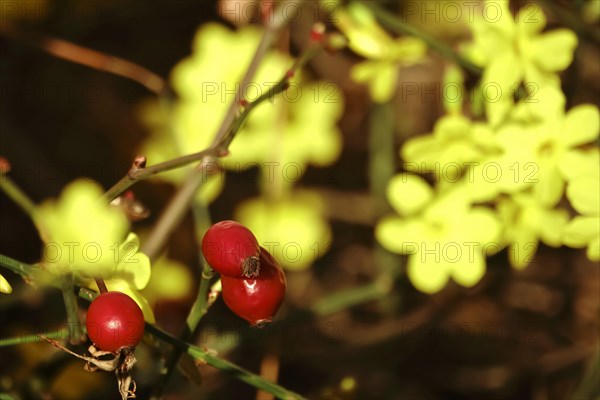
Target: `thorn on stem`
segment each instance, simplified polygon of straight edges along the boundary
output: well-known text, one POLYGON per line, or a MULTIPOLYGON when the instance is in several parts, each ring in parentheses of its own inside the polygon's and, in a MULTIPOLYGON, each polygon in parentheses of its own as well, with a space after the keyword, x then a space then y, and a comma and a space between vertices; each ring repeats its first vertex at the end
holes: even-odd
POLYGON ((320 42, 323 40, 325 31, 326 29, 325 25, 321 22, 316 22, 313 26, 311 30, 310 37, 311 41, 314 42, 320 42))
POLYGON ((220 157, 224 157, 229 155, 230 153, 229 149, 221 148, 218 150, 218 156, 220 157))
POLYGON ((101 294, 108 292, 108 290, 105 282, 103 278, 99 277, 96 277, 95 280, 99 290, 101 294))
POLYGON ((0 156, 0 174, 4 174, 8 173, 11 169, 11 165, 9 161, 5 158, 0 156))
POLYGON ((146 157, 142 155, 139 155, 135 157, 135 158, 132 165, 134 168, 141 169, 145 168, 147 161, 146 157))
POLYGON ((274 1, 272 0, 262 0, 261 5, 260 3, 261 11, 261 18, 263 23, 267 23, 272 22, 273 18, 274 6, 274 1))

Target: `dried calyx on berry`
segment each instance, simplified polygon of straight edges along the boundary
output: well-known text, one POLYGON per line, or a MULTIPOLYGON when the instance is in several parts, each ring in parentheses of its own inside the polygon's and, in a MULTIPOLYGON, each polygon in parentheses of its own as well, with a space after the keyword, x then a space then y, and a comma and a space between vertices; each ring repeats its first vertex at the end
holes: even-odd
POLYGON ((221 277, 222 283, 222 296, 228 308, 240 317, 246 320, 253 326, 261 326, 271 322, 283 301, 286 289, 286 279, 283 270, 270 253, 265 249, 261 247, 260 252, 260 256, 261 270, 259 276, 252 278, 237 278, 224 275, 221 277))
POLYGON ((205 258, 209 265, 216 271, 225 276, 241 278, 246 277, 250 278, 258 276, 260 272, 260 248, 257 239, 248 228, 234 221, 226 220, 217 223, 211 226, 203 237, 202 244, 202 251, 205 258))

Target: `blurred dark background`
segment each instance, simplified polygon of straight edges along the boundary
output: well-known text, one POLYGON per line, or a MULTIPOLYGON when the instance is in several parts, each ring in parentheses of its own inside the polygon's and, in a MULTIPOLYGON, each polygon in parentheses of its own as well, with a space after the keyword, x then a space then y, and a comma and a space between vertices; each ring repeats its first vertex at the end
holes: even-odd
MULTIPOLYGON (((288 273, 289 284, 304 289, 290 292, 279 321, 264 330, 247 329, 219 300, 203 321, 204 330, 197 342, 202 346, 219 349, 221 355, 254 372, 277 373, 279 383, 312 399, 568 399, 583 379, 598 342, 599 328, 600 270, 580 251, 542 247, 527 270, 518 273, 508 266, 504 252, 488 260, 488 272, 482 283, 469 290, 453 285, 434 297, 419 293, 401 276, 384 299, 316 318, 306 308, 330 293, 367 284, 377 277, 373 222, 368 173, 368 130, 371 108, 367 92, 349 80, 347 70, 358 57, 347 51, 333 59, 319 57, 309 66, 315 76, 335 81, 346 94, 346 112, 340 123, 344 137, 344 151, 334 166, 307 174, 301 184, 322 191, 328 202, 334 239, 332 249, 308 271, 288 273)), ((86 175, 108 188, 127 171, 140 143, 149 134, 136 115, 140 101, 153 96, 144 87, 123 78, 56 58, 27 43, 0 35, 0 154, 12 163, 11 177, 36 201, 56 196, 68 182, 86 175)), ((56 37, 135 62, 166 78, 174 64, 191 53, 191 41, 200 24, 216 20, 231 25, 219 15, 217 1, 107 1, 29 2, 29 15, 12 18, 2 1, 1 27, 56 37)), ((26 398, 87 399, 115 398, 113 375, 83 372, 83 362, 54 351, 47 343, 0 348, 0 390, 21 393, 26 398)), ((60 293, 51 289, 36 291, 22 284, 13 273, 2 271, 15 289, 12 295, 0 295, 0 337, 6 337, 56 329, 65 319, 60 293)), ((27 262, 37 262, 42 244, 31 221, 5 196, 0 196, 0 253, 27 262)), ((581 37, 575 61, 563 77, 569 106, 589 101, 598 104, 600 63, 597 42, 581 37)), ((166 391, 170 399, 255 399, 255 389, 209 367, 201 366, 205 384, 198 389, 177 373, 166 391)), ((440 103, 417 99, 393 101, 397 119, 396 146, 412 135, 429 132, 442 111, 440 103)), ((231 217, 235 204, 258 193, 255 171, 250 170, 231 180, 210 209, 214 221, 231 217)), ((197 278, 199 269, 190 216, 171 239, 170 255, 187 265, 197 278)), ((137 226, 150 227, 175 189, 167 184, 143 182, 135 186, 136 195, 154 214, 137 226)), ((143 347, 134 373, 140 398, 146 398, 158 370, 157 352, 143 347)), ((156 311, 159 325, 176 335, 182 328, 192 297, 178 302, 160 303, 156 311)), ((402 70, 404 81, 435 82, 442 78, 442 60, 433 55, 425 65, 402 70)), ((306 27, 301 23, 291 25, 292 51, 298 47, 293 38, 306 27)), ((445 38, 453 43, 467 35, 460 30, 445 38)), ((573 11, 576 6, 564 0, 555 4, 573 11)), ((562 22, 549 15, 549 26, 559 26, 562 22)), ((214 63, 227 63, 226 54, 214 63)))

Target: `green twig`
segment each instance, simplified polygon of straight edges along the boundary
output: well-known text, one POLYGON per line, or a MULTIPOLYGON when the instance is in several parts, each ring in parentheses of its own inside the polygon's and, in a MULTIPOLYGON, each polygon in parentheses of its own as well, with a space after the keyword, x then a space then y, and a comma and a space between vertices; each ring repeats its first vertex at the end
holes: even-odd
MULTIPOLYGON (((211 354, 207 351, 183 341, 171 335, 152 324, 146 323, 146 331, 157 338, 170 344, 184 351, 196 360, 232 374, 236 378, 252 386, 272 394, 281 399, 304 399, 301 395, 290 391, 234 364, 211 354)), ((39 270, 33 266, 25 264, 6 256, 0 255, 0 265, 5 267, 21 275, 25 278, 29 278, 27 271, 35 272, 39 270)), ((99 294, 84 287, 78 287, 78 296, 86 300, 91 301, 99 294)), ((58 282, 55 280, 51 282, 52 286, 60 287, 58 282)), ((24 336, 34 341, 33 337, 38 337, 39 335, 24 336)), ((24 343, 21 336, 20 343, 24 343)), ((4 339, 14 341, 18 339, 4 339)))
MULTIPOLYGON (((197 328, 202 317, 207 313, 208 307, 208 291, 210 284, 210 280, 214 274, 213 270, 204 259, 201 252, 199 252, 199 262, 203 266, 197 296, 186 319, 186 324, 178 338, 183 341, 189 341, 193 336, 197 328)), ((160 376, 151 399, 161 399, 164 392, 179 360, 183 352, 181 348, 174 348, 169 355, 164 366, 161 370, 160 376)), ((206 205, 195 200, 193 207, 196 237, 198 243, 200 244, 202 239, 202 233, 206 231, 210 225, 210 217, 206 205)))
POLYGON ((65 306, 69 328, 69 341, 73 346, 81 343, 83 339, 83 335, 79 318, 77 300, 74 290, 74 279, 72 273, 62 274, 60 278, 61 284, 61 289, 65 306))
MULTIPOLYGON (((216 162, 217 157, 210 154, 203 158, 199 165, 191 172, 166 208, 148 237, 141 251, 152 260, 158 255, 173 230, 179 223, 183 217, 196 192, 206 177, 205 174, 208 167, 216 162)), ((219 156, 226 155, 230 144, 250 112, 259 104, 277 94, 282 92, 287 88, 289 80, 295 71, 304 65, 323 47, 323 43, 316 43, 294 64, 292 68, 271 90, 245 106, 242 112, 238 113, 239 103, 233 102, 229 112, 216 136, 212 146, 218 148, 219 156)), ((244 78, 240 84, 236 99, 241 98, 240 94, 245 92, 250 80, 269 47, 265 43, 271 44, 280 28, 267 29, 244 78)))
POLYGON ((319 316, 324 316, 332 314, 360 304, 380 299, 389 293, 390 287, 387 283, 377 281, 369 284, 341 291, 325 297, 317 301, 310 307, 310 311, 319 316))
POLYGON ((31 279, 36 277, 42 271, 38 268, 34 266, 21 262, 10 257, 0 254, 0 266, 8 269, 20 275, 24 278, 31 279))
POLYGON ((45 336, 51 339, 61 340, 69 335, 69 329, 63 329, 61 330, 55 331, 47 333, 41 333, 10 338, 0 339, 0 347, 4 347, 28 343, 32 343, 44 341, 41 336, 45 336))
POLYGON ((600 347, 599 345, 595 352, 586 369, 583 377, 577 388, 571 398, 574 399, 598 399, 600 395, 600 389, 598 385, 600 377, 600 347))
POLYGON ((579 17, 563 6, 557 4, 555 0, 539 0, 543 8, 547 9, 554 16, 563 24, 573 30, 578 34, 594 42, 596 45, 600 45, 600 29, 598 29, 598 25, 588 25, 579 17))
MULTIPOLYGON (((369 164, 370 192, 375 201, 375 215, 379 218, 392 211, 387 198, 387 187, 395 172, 396 159, 395 150, 394 110, 391 103, 374 104, 371 110, 370 117, 369 142, 369 164)), ((401 258, 389 252, 377 243, 374 247, 374 255, 376 266, 378 267, 380 280, 387 279, 391 285, 394 279, 401 271, 401 258)), ((393 301, 393 297, 389 296, 379 304, 389 311, 397 309, 393 301)))
POLYGON ((167 97, 169 94, 168 84, 162 77, 143 67, 130 61, 95 50, 84 47, 65 40, 31 32, 25 32, 18 29, 13 25, 3 24, 0 28, 0 34, 4 35, 12 39, 25 43, 51 55, 71 62, 116 75, 136 82, 158 95, 167 97))
POLYGON ((290 391, 274 383, 267 381, 259 376, 236 365, 211 354, 196 346, 188 344, 150 324, 146 324, 146 330, 159 339, 171 344, 176 347, 181 349, 191 356, 200 363, 205 363, 223 371, 230 373, 236 378, 252 386, 272 394, 280 399, 305 399, 300 395, 290 391))
POLYGON ((360 3, 369 8, 383 25, 397 33, 404 34, 416 37, 420 39, 428 45, 431 49, 435 51, 443 57, 450 59, 477 76, 481 75, 482 71, 479 67, 460 55, 447 45, 440 42, 433 37, 423 32, 411 25, 406 23, 396 16, 379 5, 374 1, 366 1, 360 3))
MULTIPOLYGON (((206 262, 203 270, 197 297, 186 320, 186 324, 179 336, 179 340, 186 342, 190 340, 197 328, 201 319, 206 313, 208 309, 207 304, 208 291, 210 280, 212 276, 212 270, 206 262)), ((165 366, 162 370, 154 392, 151 399, 160 399, 174 371, 176 366, 180 359, 183 352, 183 348, 175 347, 165 362, 165 366)))
POLYGON ((149 178, 163 172, 179 168, 194 162, 199 161, 208 156, 219 156, 219 152, 217 147, 210 147, 199 152, 182 156, 160 163, 142 168, 137 167, 133 165, 125 176, 106 192, 103 197, 110 202, 136 183, 149 178))
POLYGON ((0 189, 6 193, 11 200, 21 208, 28 216, 32 217, 35 211, 35 204, 9 177, 4 174, 0 174, 0 189))

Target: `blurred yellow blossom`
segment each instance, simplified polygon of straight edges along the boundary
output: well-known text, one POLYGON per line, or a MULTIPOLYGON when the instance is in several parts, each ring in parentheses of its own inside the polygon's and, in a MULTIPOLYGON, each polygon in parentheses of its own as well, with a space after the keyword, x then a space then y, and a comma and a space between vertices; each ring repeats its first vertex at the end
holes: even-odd
POLYGON ((562 243, 561 239, 569 218, 568 211, 560 208, 554 209, 542 206, 531 194, 518 193, 510 197, 506 196, 499 199, 497 209, 504 226, 502 247, 507 246, 509 261, 514 268, 521 269, 529 265, 535 255, 540 240, 551 247, 559 247, 562 243))
POLYGON ((435 193, 425 182, 410 174, 399 174, 391 180, 388 197, 395 210, 404 217, 393 215, 386 217, 377 224, 375 233, 377 240, 388 250, 396 253, 409 255, 407 267, 407 274, 413 285, 419 290, 426 293, 433 293, 441 291, 451 277, 461 285, 468 287, 475 285, 483 277, 486 268, 485 255, 499 250, 500 224, 496 215, 491 209, 472 205, 463 191, 450 189, 441 193, 435 193), (418 192, 416 197, 411 195, 418 192))
POLYGON ((8 281, 0 274, 0 292, 8 294, 12 292, 12 288, 8 281))
POLYGON ((271 252, 276 259, 284 268, 292 270, 300 270, 308 267, 329 248, 331 237, 331 231, 327 221, 323 216, 323 205, 318 197, 312 194, 296 192, 286 198, 273 201, 263 198, 249 199, 236 208, 235 219, 249 228, 255 235, 261 245, 271 252))
POLYGON ((566 192, 566 195, 575 210, 581 214, 572 219, 564 231, 562 241, 567 245, 571 247, 580 248, 587 247, 587 255, 590 260, 595 261, 600 261, 600 153, 597 146, 592 150, 588 151, 580 156, 580 161, 579 165, 589 167, 579 170, 579 174, 574 174, 570 177, 566 192))
MULTIPOLYGON (((109 206, 102 197, 102 188, 96 183, 83 179, 72 182, 64 189, 58 200, 48 200, 37 208, 34 214, 34 221, 40 233, 44 246, 41 264, 45 269, 54 274, 74 273, 78 283, 97 290, 93 278, 101 277, 109 283, 113 281, 118 282, 119 290, 127 292, 142 306, 143 302, 137 290, 146 286, 150 277, 150 263, 148 257, 139 251, 139 239, 134 233, 128 232, 129 226, 127 219, 120 209, 109 206)), ((152 319, 150 311, 144 310, 147 318, 152 319)))
POLYGON ((392 38, 377 22, 371 11, 359 2, 353 2, 344 9, 338 10, 335 17, 336 26, 349 40, 348 46, 354 51, 368 59, 355 65, 351 71, 351 75, 354 80, 368 85, 372 99, 377 102, 386 102, 392 97, 396 90, 398 78, 399 67, 403 65, 413 65, 423 60, 427 49, 425 43, 418 39, 410 37, 392 38))
MULTIPOLYGON (((465 47, 465 55, 478 65, 485 68, 480 84, 484 93, 487 116, 491 124, 495 126, 505 118, 513 106, 513 97, 522 82, 530 94, 543 90, 548 86, 558 87, 561 83, 556 73, 563 70, 572 62, 574 50, 578 42, 577 37, 571 30, 561 29, 541 33, 546 24, 544 12, 532 12, 530 7, 523 7, 514 17, 509 9, 509 1, 486 0, 484 9, 490 8, 497 11, 496 17, 477 16, 471 25, 473 33, 473 42, 465 47)), ((534 98, 538 99, 546 98, 543 94, 534 98)))

